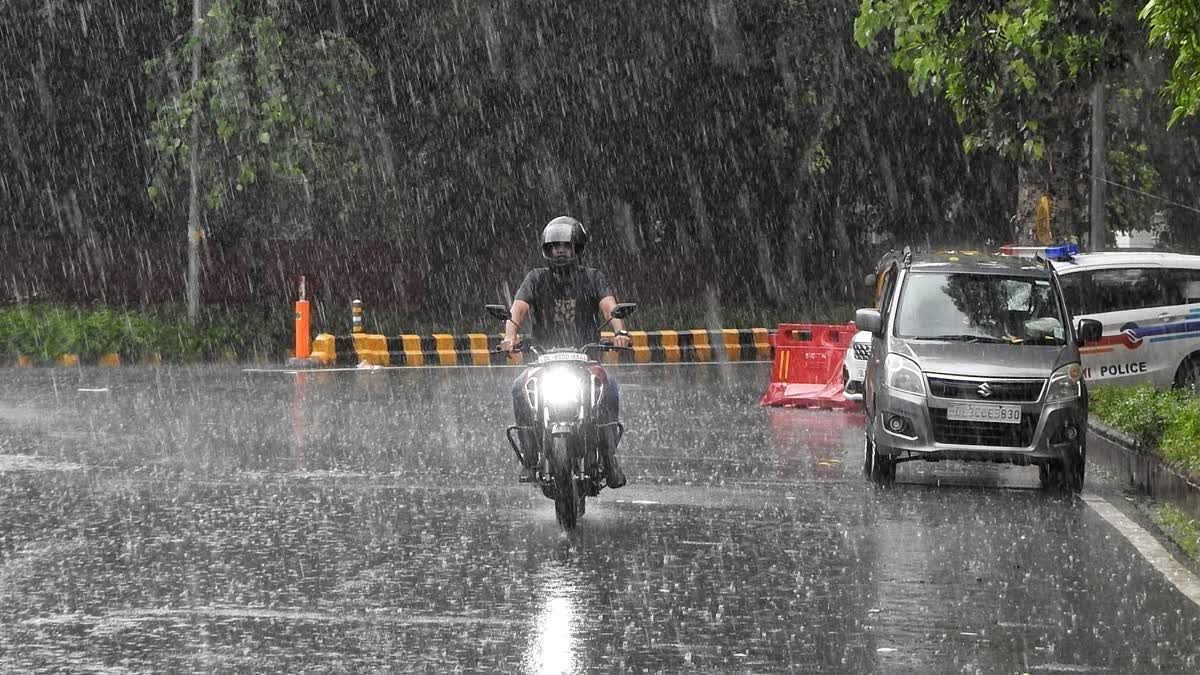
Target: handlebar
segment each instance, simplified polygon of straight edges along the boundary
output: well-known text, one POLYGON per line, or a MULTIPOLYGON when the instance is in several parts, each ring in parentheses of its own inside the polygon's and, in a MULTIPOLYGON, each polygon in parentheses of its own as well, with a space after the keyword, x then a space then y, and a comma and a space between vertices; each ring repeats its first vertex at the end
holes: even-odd
MULTIPOLYGON (((493 353, 532 353, 539 356, 546 352, 529 340, 521 340, 512 350, 503 350, 498 346, 490 351, 493 353)), ((585 345, 578 350, 583 353, 590 349, 597 348, 606 351, 633 351, 633 347, 624 347, 615 345, 610 342, 602 341, 585 345)))

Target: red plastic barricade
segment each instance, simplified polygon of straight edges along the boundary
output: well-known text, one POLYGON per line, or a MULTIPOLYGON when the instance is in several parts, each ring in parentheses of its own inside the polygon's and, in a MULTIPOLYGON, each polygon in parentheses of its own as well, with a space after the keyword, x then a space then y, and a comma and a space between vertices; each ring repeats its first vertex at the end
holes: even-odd
POLYGON ((858 403, 844 399, 842 368, 845 351, 850 345, 856 329, 852 321, 846 324, 780 324, 775 335, 774 358, 771 380, 761 405, 833 408, 857 407, 858 403))

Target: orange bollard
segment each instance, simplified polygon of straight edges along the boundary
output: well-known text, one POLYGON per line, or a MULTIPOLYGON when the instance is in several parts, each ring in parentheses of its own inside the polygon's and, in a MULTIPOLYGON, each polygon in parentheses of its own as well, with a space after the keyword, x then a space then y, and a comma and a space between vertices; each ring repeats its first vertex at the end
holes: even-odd
POLYGON ((309 303, 305 298, 305 280, 303 275, 300 280, 300 298, 295 304, 295 357, 300 359, 309 358, 311 354, 310 315, 309 303))
POLYGON ((352 333, 357 334, 364 332, 364 325, 363 306, 361 300, 355 299, 352 303, 352 333))

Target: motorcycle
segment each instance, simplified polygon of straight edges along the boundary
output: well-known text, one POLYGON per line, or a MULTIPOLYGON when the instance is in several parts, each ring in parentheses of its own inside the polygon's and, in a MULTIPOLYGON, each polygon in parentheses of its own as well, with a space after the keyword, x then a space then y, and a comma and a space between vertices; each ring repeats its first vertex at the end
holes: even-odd
MULTIPOLYGON (((535 357, 527 369, 524 384, 525 399, 534 413, 533 427, 508 426, 506 437, 522 466, 528 466, 518 441, 513 435, 525 430, 528 438, 540 441, 539 461, 535 468, 536 480, 546 498, 554 500, 557 520, 562 529, 572 530, 584 514, 587 497, 595 497, 607 485, 601 444, 603 435, 608 433, 614 452, 624 434, 624 426, 618 421, 599 423, 596 413, 607 385, 605 372, 598 362, 590 357, 590 351, 633 351, 604 341, 577 347, 542 349, 528 339, 524 339, 518 351, 535 357)), ((619 303, 611 311, 611 318, 623 319, 631 315, 637 307, 635 303, 619 303)), ((486 305, 486 309, 491 316, 507 322, 511 320, 509 309, 501 305, 486 305)))

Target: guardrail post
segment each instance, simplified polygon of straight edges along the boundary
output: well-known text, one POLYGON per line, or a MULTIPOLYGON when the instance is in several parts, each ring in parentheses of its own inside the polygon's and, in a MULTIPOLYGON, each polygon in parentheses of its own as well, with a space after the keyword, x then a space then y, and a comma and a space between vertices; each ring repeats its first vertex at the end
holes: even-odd
POLYGON ((352 333, 357 334, 364 332, 364 323, 363 308, 361 300, 356 299, 352 301, 352 333))

